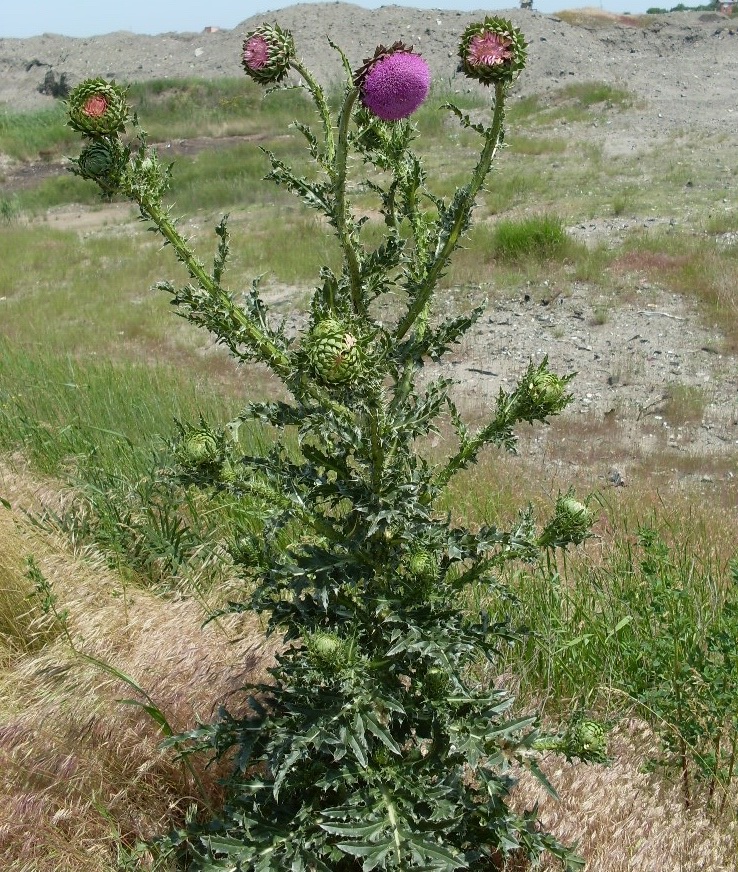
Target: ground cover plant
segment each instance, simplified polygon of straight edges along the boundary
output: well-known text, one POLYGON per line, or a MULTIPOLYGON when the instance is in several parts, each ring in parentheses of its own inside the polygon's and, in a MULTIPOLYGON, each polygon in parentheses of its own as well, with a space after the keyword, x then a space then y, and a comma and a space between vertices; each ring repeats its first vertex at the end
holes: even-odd
POLYGON ((547 850, 572 870, 581 862, 572 851, 535 825, 535 812, 515 813, 508 800, 517 768, 527 769, 549 786, 536 758, 544 747, 586 760, 604 759, 603 734, 598 724, 579 718, 562 734, 540 735, 535 715, 509 716, 512 697, 503 689, 478 685, 473 668, 482 658, 491 661, 511 631, 490 613, 466 615, 457 598, 473 582, 496 586, 498 568, 510 560, 584 541, 593 516, 569 491, 558 498, 552 516, 540 526, 525 509, 511 530, 454 526, 434 508, 450 481, 489 445, 513 449, 516 423, 544 422, 568 405, 567 377, 553 374, 545 361, 530 365, 516 389, 500 392, 493 419, 475 431, 463 423, 444 377, 424 385, 417 378, 426 359, 443 357, 484 311, 438 320, 433 303, 438 281, 461 241, 501 140, 507 90, 526 63, 525 38, 505 19, 487 18, 463 31, 458 55, 468 76, 490 86, 490 123, 475 123, 455 105, 448 106, 462 127, 478 133, 482 145, 474 171, 449 201, 433 193, 420 159, 413 151, 414 128, 407 120, 428 94, 430 74, 422 58, 400 42, 378 48, 358 71, 344 61, 348 83, 335 117, 321 87, 298 59, 290 33, 268 24, 247 35, 243 47, 243 69, 261 85, 278 85, 292 69, 300 75, 317 111, 318 128, 297 122, 318 172, 304 177, 272 151, 269 179, 298 196, 333 228, 342 256, 341 271, 323 266, 306 327, 293 337, 271 320, 256 279, 245 299, 236 298, 224 285, 231 243, 225 218, 216 229, 219 242, 212 268, 207 269, 184 238, 163 199, 172 173, 148 145, 120 88, 99 78, 82 82, 69 97, 69 124, 83 134, 86 145, 74 164, 75 173, 98 184, 104 194, 121 193, 133 200, 190 273, 189 285, 160 284, 182 317, 210 331, 240 362, 265 364, 286 388, 288 400, 252 403, 222 431, 204 420, 182 426, 177 453, 182 480, 238 499, 259 491, 272 503, 259 536, 244 528, 249 563, 259 564, 251 597, 229 608, 267 613, 269 630, 286 642, 267 683, 254 686, 247 712, 224 712, 218 720, 174 741, 186 755, 190 748, 236 758, 221 812, 213 819, 190 823, 177 838, 195 869, 495 869, 512 854, 535 861, 547 850), (350 153, 358 159, 387 228, 378 245, 367 240, 350 200, 350 153), (241 454, 232 434, 242 423, 256 420, 298 437, 296 455, 280 435, 266 454, 241 454), (417 445, 444 415, 452 422, 458 446, 438 463, 429 462, 417 445), (376 319, 373 307, 388 292, 401 296, 401 311, 392 325, 376 319), (280 533, 297 523, 306 531, 300 540, 280 548, 280 533))

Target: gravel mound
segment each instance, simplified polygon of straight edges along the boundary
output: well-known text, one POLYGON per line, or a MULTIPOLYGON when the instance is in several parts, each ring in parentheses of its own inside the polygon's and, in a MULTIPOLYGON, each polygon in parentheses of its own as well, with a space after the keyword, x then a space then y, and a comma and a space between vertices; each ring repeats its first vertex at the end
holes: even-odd
MULTIPOLYGON (((470 83, 456 71, 456 54, 459 35, 467 24, 484 16, 484 11, 464 12, 385 6, 373 11, 348 3, 297 4, 272 14, 252 16, 236 28, 209 33, 169 33, 151 36, 120 32, 89 38, 72 38, 51 34, 25 39, 0 39, 0 104, 19 111, 47 106, 53 98, 38 92, 49 70, 58 78, 64 72, 72 85, 87 77, 101 76, 123 82, 166 77, 241 76, 240 49, 244 33, 265 20, 276 21, 293 31, 299 53, 321 81, 327 84, 341 78, 339 55, 328 46, 329 39, 341 46, 355 67, 379 44, 401 39, 425 55, 436 81, 464 90, 470 83)), ((650 111, 639 121, 665 134, 698 119, 703 128, 716 129, 735 106, 735 83, 738 78, 738 31, 722 16, 684 13, 656 16, 646 28, 626 26, 613 16, 612 26, 571 26, 555 16, 514 9, 500 12, 522 28, 529 43, 530 64, 516 86, 518 95, 544 92, 571 80, 601 80, 628 87, 647 103, 650 111)))

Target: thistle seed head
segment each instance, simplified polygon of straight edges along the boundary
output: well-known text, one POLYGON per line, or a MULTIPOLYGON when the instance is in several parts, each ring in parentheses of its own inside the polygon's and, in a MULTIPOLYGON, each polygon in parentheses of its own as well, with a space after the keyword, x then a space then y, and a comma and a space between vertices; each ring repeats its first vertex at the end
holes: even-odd
POLYGON ((360 101, 364 107, 383 121, 396 121, 407 117, 417 110, 426 98, 430 87, 431 75, 426 61, 418 54, 412 52, 412 47, 396 41, 389 49, 382 45, 378 46, 373 57, 365 60, 363 66, 354 74, 354 83, 360 92, 360 101))

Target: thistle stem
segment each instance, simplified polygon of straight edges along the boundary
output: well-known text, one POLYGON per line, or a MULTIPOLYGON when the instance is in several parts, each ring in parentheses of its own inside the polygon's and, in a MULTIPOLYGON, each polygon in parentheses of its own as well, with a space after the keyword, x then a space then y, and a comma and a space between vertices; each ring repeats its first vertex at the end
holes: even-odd
POLYGON ((451 254, 458 244, 477 195, 490 169, 498 148, 504 115, 505 83, 497 82, 495 86, 495 102, 492 125, 486 132, 485 144, 469 184, 462 191, 456 207, 456 214, 451 228, 446 232, 440 234, 433 261, 418 289, 412 304, 398 325, 395 334, 395 341, 399 341, 403 338, 426 307, 437 282, 451 254))
POLYGON ((289 359, 230 298, 209 275, 202 264, 193 253, 184 238, 180 235, 164 209, 158 204, 144 198, 138 201, 142 213, 155 224, 158 230, 173 247, 178 258, 187 269, 190 275, 204 291, 216 299, 227 309, 230 316, 246 333, 252 344, 274 372, 283 379, 288 379, 292 369, 289 359))
POLYGON ((326 147, 325 158, 325 164, 330 173, 334 165, 335 155, 335 144, 333 126, 331 115, 323 90, 307 68, 298 60, 291 60, 290 66, 305 80, 305 86, 310 93, 314 101, 322 122, 324 131, 324 139, 326 147))
POLYGON ((359 88, 353 87, 347 93, 339 118, 339 126, 334 175, 335 225, 346 262, 350 283, 351 298, 354 312, 363 316, 366 312, 361 292, 361 282, 359 260, 349 228, 349 213, 346 198, 346 186, 348 143, 348 129, 354 104, 359 94, 359 88))

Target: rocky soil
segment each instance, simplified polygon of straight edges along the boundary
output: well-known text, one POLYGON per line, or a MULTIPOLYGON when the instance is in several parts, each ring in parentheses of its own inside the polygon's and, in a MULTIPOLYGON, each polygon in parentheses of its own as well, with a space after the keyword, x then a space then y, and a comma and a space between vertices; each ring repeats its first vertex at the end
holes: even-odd
MULTIPOLYGON (((630 470, 648 469, 650 460, 674 473, 674 480, 692 480, 709 489, 713 481, 731 489, 738 443, 738 383, 735 359, 721 354, 720 324, 705 326, 690 303, 664 286, 654 286, 635 274, 624 299, 602 316, 588 286, 573 284, 564 292, 546 293, 546 288, 521 288, 494 305, 456 355, 443 364, 443 371, 458 379, 469 405, 481 411, 493 399, 500 385, 514 381, 530 359, 548 354, 555 369, 580 373, 571 385, 577 398, 567 416, 569 430, 582 434, 577 450, 567 454, 567 464, 596 465, 602 478, 627 481, 630 470), (706 407, 695 419, 673 426, 664 413, 677 385, 700 392, 706 407)), ((530 64, 516 86, 516 95, 541 94, 574 80, 602 80, 629 88, 639 98, 607 126, 571 132, 602 146, 604 155, 633 154, 646 147, 667 147, 676 135, 723 136, 726 151, 735 155, 738 120, 738 21, 711 14, 681 13, 655 17, 647 26, 631 26, 613 17, 611 25, 571 26, 557 17, 515 9, 503 13, 522 28, 529 42, 530 64)), ((37 91, 47 72, 66 74, 71 84, 98 75, 122 81, 181 76, 237 76, 242 34, 263 20, 275 20, 293 31, 300 54, 324 83, 340 77, 340 64, 326 39, 337 42, 355 66, 379 44, 401 39, 426 56, 436 80, 464 90, 470 83, 456 73, 456 43, 463 26, 485 14, 386 6, 370 11, 345 3, 297 5, 272 14, 248 19, 232 31, 144 36, 121 32, 84 40, 48 34, 24 40, 0 39, 0 102, 11 111, 39 108, 52 100, 37 91)), ((659 221, 639 216, 594 219, 568 229, 584 242, 607 240, 614 245, 634 226, 655 226, 659 221)), ((556 457, 560 429, 553 428, 526 448, 550 459, 556 457)), ((21 184, 37 170, 5 163, 5 185, 21 184)), ((736 172, 726 184, 726 203, 736 203, 736 172)), ((289 315, 286 297, 281 308, 289 315)))

